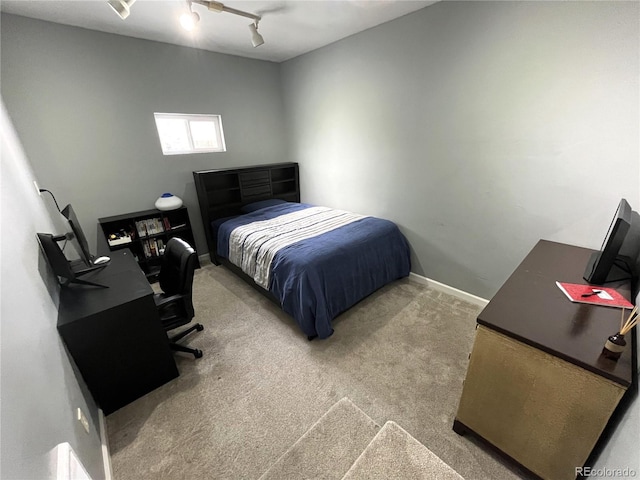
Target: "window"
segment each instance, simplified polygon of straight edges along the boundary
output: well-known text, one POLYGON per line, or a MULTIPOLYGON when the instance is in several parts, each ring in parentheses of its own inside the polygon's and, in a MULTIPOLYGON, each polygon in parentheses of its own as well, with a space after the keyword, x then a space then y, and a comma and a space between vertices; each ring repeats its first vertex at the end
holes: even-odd
POLYGON ((155 120, 160 140, 162 151, 164 155, 184 154, 214 152, 222 152, 226 151, 220 115, 171 114, 167 113, 154 113, 155 120))

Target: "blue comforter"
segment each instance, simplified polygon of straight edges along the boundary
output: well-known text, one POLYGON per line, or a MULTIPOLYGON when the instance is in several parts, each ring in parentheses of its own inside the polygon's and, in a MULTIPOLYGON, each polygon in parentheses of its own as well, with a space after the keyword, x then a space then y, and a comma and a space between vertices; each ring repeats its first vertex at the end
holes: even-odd
MULTIPOLYGON (((394 223, 373 217, 367 217, 312 238, 302 240, 278 251, 271 265, 269 290, 280 303, 284 311, 293 317, 303 332, 308 336, 329 337, 333 332, 331 321, 341 313, 389 282, 408 275, 410 271, 410 255, 407 241, 394 223)), ((231 219, 218 226, 217 255, 229 258, 229 238, 234 228, 257 221, 270 219, 284 214, 311 207, 312 205, 296 203, 287 203, 265 208, 231 219)))

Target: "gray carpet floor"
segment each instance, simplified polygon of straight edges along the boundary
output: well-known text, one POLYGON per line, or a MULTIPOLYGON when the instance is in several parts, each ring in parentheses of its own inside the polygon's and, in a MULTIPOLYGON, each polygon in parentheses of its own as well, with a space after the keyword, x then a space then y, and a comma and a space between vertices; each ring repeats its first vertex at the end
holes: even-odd
POLYGON ((390 479, 407 480, 464 480, 461 476, 393 421, 388 421, 383 427, 342 479, 343 480, 386 480, 390 479))
POLYGON ((516 479, 525 475, 505 465, 471 437, 460 437, 451 430, 473 341, 478 307, 407 279, 396 281, 373 294, 334 320, 335 335, 326 340, 307 341, 290 317, 228 270, 208 264, 197 270, 194 281, 194 303, 197 321, 203 324, 206 330, 189 335, 187 343, 203 350, 205 356, 196 360, 187 355, 176 354, 180 377, 106 417, 114 477, 118 480, 153 478, 257 479, 341 398, 349 398, 380 426, 392 419, 466 479, 516 479))
POLYGON ((345 397, 334 405, 281 457, 261 476, 258 480, 292 480, 307 479, 330 480, 341 480, 367 448, 374 439, 381 427, 346 397, 345 397))

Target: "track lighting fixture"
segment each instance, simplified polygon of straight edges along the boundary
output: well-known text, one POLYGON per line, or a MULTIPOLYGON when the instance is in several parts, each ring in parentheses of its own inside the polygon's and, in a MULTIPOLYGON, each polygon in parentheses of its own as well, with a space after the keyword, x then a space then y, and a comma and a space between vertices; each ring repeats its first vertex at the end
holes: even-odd
POLYGON ((248 26, 252 34, 251 40, 254 47, 264 44, 264 38, 257 32, 258 23, 262 18, 258 15, 228 7, 219 2, 211 0, 188 0, 190 10, 191 8, 191 4, 194 3, 207 7, 207 9, 218 13, 223 12, 231 13, 237 15, 246 17, 251 19, 255 22, 248 26))
POLYGON ((264 39, 258 31, 258 22, 257 20, 253 23, 248 25, 251 32, 251 36, 252 36, 251 40, 254 48, 264 44, 264 39))
MULTIPOLYGON (((252 19, 253 23, 249 25, 251 36, 251 41, 254 47, 264 44, 264 39, 258 31, 258 24, 262 16, 228 7, 221 3, 213 0, 187 0, 189 11, 180 17, 180 23, 186 30, 190 31, 194 29, 200 20, 200 16, 191 9, 194 3, 204 6, 209 10, 217 13, 226 12, 252 19)), ((130 13, 130 7, 137 0, 106 0, 111 7, 122 19, 126 19, 130 13)))
POLYGON ((183 28, 188 31, 192 31, 196 26, 200 19, 199 15, 194 12, 184 13, 180 18, 180 22, 183 28))
POLYGON ((109 6, 119 15, 121 19, 125 19, 129 16, 130 12, 130 8, 136 0, 108 0, 109 6))
POLYGON ((188 31, 192 31, 196 26, 200 19, 199 15, 195 12, 193 12, 191 7, 191 3, 192 2, 188 1, 189 11, 188 13, 184 13, 180 18, 180 22, 183 28, 188 31))

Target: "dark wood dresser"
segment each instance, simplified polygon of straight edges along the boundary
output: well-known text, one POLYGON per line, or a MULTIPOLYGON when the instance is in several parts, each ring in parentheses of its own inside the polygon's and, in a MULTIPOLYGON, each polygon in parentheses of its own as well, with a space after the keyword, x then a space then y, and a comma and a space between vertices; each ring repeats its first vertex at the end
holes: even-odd
MULTIPOLYGON (((627 339, 628 347, 618 362, 603 358, 601 352, 607 337, 620 330, 621 309, 570 302, 555 282, 586 283, 582 278, 584 268, 593 250, 541 240, 526 257, 477 318, 477 333, 454 425, 456 433, 472 433, 518 463, 536 476, 547 479, 576 479, 576 467, 583 467, 624 394, 637 378, 637 357, 635 337, 627 339)), ((631 290, 627 281, 611 285, 629 299, 631 290)))

